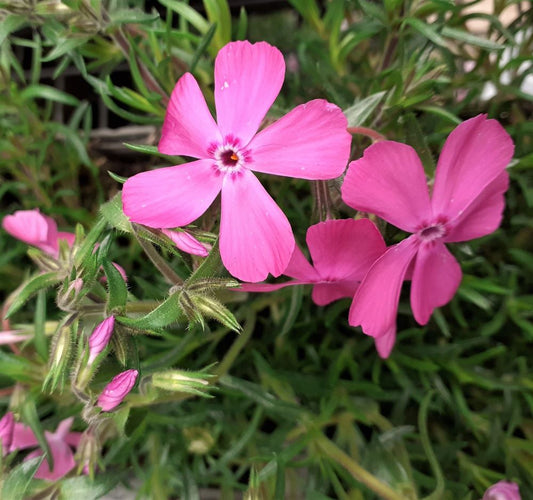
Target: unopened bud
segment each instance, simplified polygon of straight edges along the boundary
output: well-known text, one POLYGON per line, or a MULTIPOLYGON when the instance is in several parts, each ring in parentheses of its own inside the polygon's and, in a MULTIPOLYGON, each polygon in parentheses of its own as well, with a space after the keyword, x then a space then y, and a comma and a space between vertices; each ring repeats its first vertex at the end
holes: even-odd
POLYGON ((96 326, 89 339, 89 354, 88 365, 92 364, 99 354, 107 347, 114 329, 115 320, 114 316, 110 316, 96 326))
POLYGON ((191 453, 198 455, 206 455, 215 443, 215 440, 211 433, 206 429, 199 427, 191 427, 183 429, 183 434, 187 441, 187 450, 191 453))
POLYGON ((63 324, 58 329, 53 340, 49 361, 48 373, 43 384, 43 388, 47 387, 50 383, 49 391, 54 391, 58 383, 63 380, 67 365, 70 359, 71 345, 71 326, 63 324))
POLYGON ((82 433, 77 449, 76 460, 83 473, 93 477, 97 462, 100 448, 98 440, 93 429, 90 428, 82 433))
POLYGON ((102 411, 106 412, 110 411, 120 404, 133 387, 135 385, 138 374, 138 370, 131 369, 121 373, 114 377, 111 381, 104 389, 97 401, 97 406, 101 407, 102 411))
POLYGON ((162 229, 162 233, 170 239, 171 239, 176 246, 181 250, 187 253, 204 257, 208 256, 208 251, 207 247, 187 232, 182 230, 178 230, 162 229))
POLYGON ((58 293, 57 303, 59 308, 65 311, 69 311, 72 310, 74 305, 78 299, 84 284, 82 278, 77 278, 70 282, 67 288, 62 292, 58 293))
POLYGON ((0 420, 0 441, 3 455, 6 455, 10 450, 11 445, 13 437, 14 425, 14 418, 12 412, 7 412, 0 420))
POLYGON ((204 295, 190 294, 190 299, 197 311, 202 315, 216 320, 227 327, 236 332, 241 332, 241 327, 233 315, 224 305, 214 298, 204 295))
POLYGON ((521 496, 520 494, 518 485, 516 483, 505 481, 500 481, 487 489, 482 499, 483 500, 521 500, 521 496))
POLYGON ((169 370, 162 372, 152 374, 152 385, 159 388, 170 391, 183 392, 199 395, 205 397, 210 397, 205 391, 209 390, 209 382, 205 379, 213 376, 207 373, 189 372, 178 370, 169 370))

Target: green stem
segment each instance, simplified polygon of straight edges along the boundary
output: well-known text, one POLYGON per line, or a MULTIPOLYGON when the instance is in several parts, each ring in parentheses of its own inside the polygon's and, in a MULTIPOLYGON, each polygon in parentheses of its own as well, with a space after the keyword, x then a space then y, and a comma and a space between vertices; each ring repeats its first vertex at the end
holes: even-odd
POLYGON ((404 496, 397 493, 386 484, 382 482, 359 465, 349 456, 326 437, 322 436, 317 439, 316 444, 328 457, 343 467, 358 481, 366 486, 375 493, 385 500, 405 500, 404 496))
POLYGON ((437 485, 433 493, 425 498, 425 500, 437 500, 443 497, 445 486, 444 477, 437 458, 431 446, 427 426, 427 415, 432 396, 434 395, 434 391, 430 391, 425 397, 421 404, 418 418, 418 422, 421 442, 432 470, 436 478, 437 485))
POLYGON ((224 375, 229 371, 235 360, 250 338, 255 326, 256 315, 253 311, 249 310, 247 314, 245 325, 241 334, 237 338, 215 371, 218 378, 224 375))
POLYGON ((134 234, 140 246, 154 265, 169 283, 173 285, 182 285, 183 281, 160 255, 155 249, 152 244, 142 238, 139 233, 135 224, 133 224, 134 234))

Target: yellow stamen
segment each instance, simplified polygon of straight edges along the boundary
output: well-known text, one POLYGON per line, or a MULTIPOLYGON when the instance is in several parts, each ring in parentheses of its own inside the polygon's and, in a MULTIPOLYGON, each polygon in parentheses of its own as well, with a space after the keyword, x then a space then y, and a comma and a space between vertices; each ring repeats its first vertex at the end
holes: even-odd
POLYGON ((238 157, 235 153, 232 153, 230 157, 231 160, 234 161, 238 161, 239 158, 238 157))

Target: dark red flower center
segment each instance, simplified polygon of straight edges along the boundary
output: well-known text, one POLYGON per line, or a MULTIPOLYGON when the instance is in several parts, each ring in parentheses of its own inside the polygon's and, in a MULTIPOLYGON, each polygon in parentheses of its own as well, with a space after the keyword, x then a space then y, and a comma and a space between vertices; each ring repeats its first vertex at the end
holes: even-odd
POLYGON ((419 231, 418 235, 422 240, 427 241, 432 241, 440 238, 446 235, 446 229, 443 223, 439 223, 424 228, 419 231))
POLYGON ((234 167, 239 161, 239 157, 236 152, 230 149, 225 151, 221 152, 220 156, 220 160, 223 164, 224 166, 229 167, 234 167))

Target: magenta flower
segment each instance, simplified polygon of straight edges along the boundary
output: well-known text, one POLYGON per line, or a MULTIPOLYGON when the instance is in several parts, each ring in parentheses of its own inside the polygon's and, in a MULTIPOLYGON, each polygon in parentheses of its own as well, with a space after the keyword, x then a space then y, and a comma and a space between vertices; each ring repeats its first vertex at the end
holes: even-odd
POLYGON ((173 241, 177 248, 187 253, 204 257, 208 256, 208 248, 187 232, 182 230, 161 229, 163 234, 173 241))
POLYGON ((14 237, 32 246, 35 246, 56 259, 59 253, 59 239, 65 239, 70 247, 74 243, 75 235, 67 232, 59 232, 55 221, 50 217, 41 214, 37 208, 33 210, 23 210, 17 211, 10 215, 5 216, 2 222, 3 228, 14 237))
POLYGON ((0 420, 0 440, 2 448, 2 454, 6 455, 10 450, 13 438, 14 428, 14 418, 12 412, 7 412, 0 420))
POLYGON ((293 233, 287 218, 262 186, 253 172, 257 172, 308 179, 330 179, 342 175, 349 156, 351 139, 346 129, 348 122, 338 107, 324 100, 315 100, 297 107, 279 120, 258 133, 262 121, 279 92, 284 79, 285 65, 281 52, 263 41, 252 45, 246 41, 231 42, 221 49, 215 60, 215 99, 217 122, 213 119, 194 77, 188 72, 180 78, 172 94, 163 126, 159 149, 163 154, 192 156, 199 159, 189 163, 142 173, 131 177, 125 184, 123 190, 123 211, 132 221, 156 228, 172 228, 189 224, 204 213, 221 192, 220 251, 222 261, 231 274, 245 281, 257 282, 266 278, 269 272, 278 277, 287 267, 295 245, 293 233))
MULTIPOLYGON (((45 430, 45 437, 49 445, 53 460, 53 470, 50 470, 47 459, 43 460, 34 477, 40 479, 45 479, 54 481, 64 476, 73 469, 76 465, 71 447, 77 448, 82 433, 76 432, 69 432, 74 419, 71 417, 64 420, 58 425, 57 430, 53 433, 45 430)), ((38 447, 38 442, 31 428, 21 423, 15 423, 10 451, 22 449, 38 447)), ((24 459, 27 460, 43 455, 43 451, 39 449, 32 452, 24 459)))
POLYGON ((107 346, 111 338, 113 332, 115 321, 114 316, 110 316, 97 325, 91 335, 88 342, 89 344, 89 354, 88 365, 92 364, 96 358, 107 346))
POLYGON ((373 265, 357 291, 349 313, 349 323, 353 326, 361 325, 363 332, 375 338, 379 353, 384 358, 388 357, 395 341, 397 309, 402 282, 412 271, 411 305, 416 322, 423 325, 427 323, 434 309, 449 302, 459 286, 462 275, 459 264, 446 247, 444 243, 465 241, 489 234, 499 226, 504 206, 504 194, 508 186, 508 176, 505 169, 512 157, 514 148, 511 138, 496 120, 487 120, 485 115, 480 115, 459 125, 449 136, 444 146, 437 166, 433 191, 430 198, 422 165, 414 150, 410 146, 390 141, 379 142, 366 149, 362 158, 350 164, 342 189, 342 196, 345 202, 355 209, 375 214, 403 230, 414 234, 386 251, 373 265))
POLYGON ((291 285, 313 284, 312 299, 318 306, 324 306, 336 300, 347 297, 353 297, 361 281, 374 261, 385 252, 386 246, 380 233, 372 222, 368 219, 355 220, 351 219, 343 220, 329 220, 309 227, 306 238, 313 265, 308 262, 297 245, 287 268, 283 274, 295 279, 284 283, 274 284, 243 284, 239 290, 253 292, 273 291, 291 285))
POLYGON ((97 406, 101 407, 102 411, 106 412, 110 411, 120 404, 126 396, 131 390, 135 384, 138 374, 138 370, 131 369, 121 373, 116 376, 109 382, 100 395, 97 401, 97 406))
POLYGON ((500 481, 487 489, 482 499, 483 500, 521 500, 521 496, 520 494, 518 485, 512 482, 500 481))

